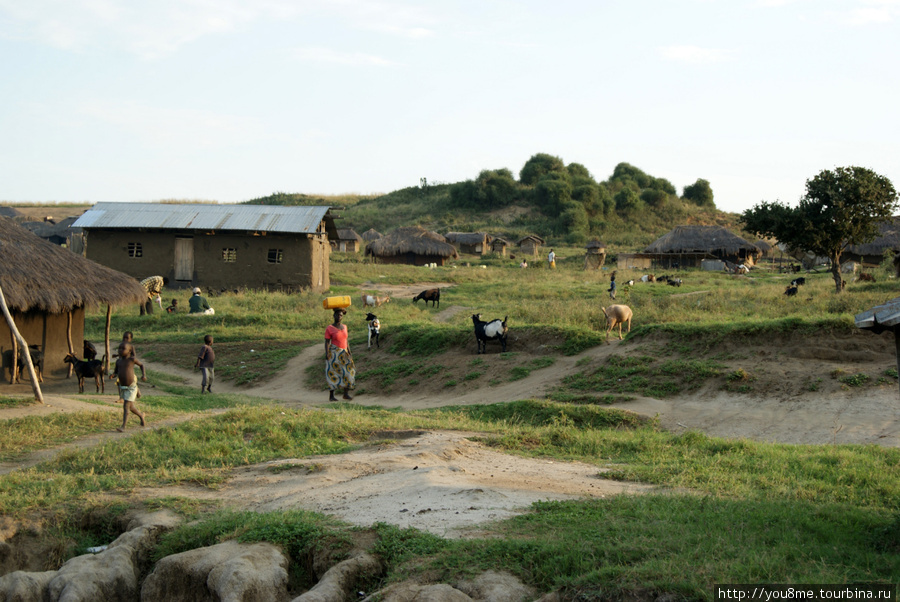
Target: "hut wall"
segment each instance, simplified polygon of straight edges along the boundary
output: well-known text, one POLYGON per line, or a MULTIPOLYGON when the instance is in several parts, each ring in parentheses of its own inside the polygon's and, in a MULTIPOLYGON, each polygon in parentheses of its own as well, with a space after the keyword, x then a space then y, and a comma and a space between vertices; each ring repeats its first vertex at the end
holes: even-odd
POLYGON ((507 244, 503 243, 492 243, 491 248, 492 252, 500 255, 505 257, 507 254, 507 244))
POLYGON ((483 243, 467 244, 459 243, 459 251, 462 253, 468 254, 483 255, 484 247, 483 243))
POLYGON ((189 288, 195 286, 228 289, 238 287, 295 290, 308 287, 318 292, 330 288, 329 267, 330 248, 324 234, 319 236, 270 234, 262 236, 233 233, 200 234, 145 231, 115 231, 91 230, 87 240, 86 257, 139 279, 154 275, 169 277, 171 288, 189 288), (130 257, 129 246, 137 243, 141 244, 141 257, 130 257), (193 254, 193 259, 184 259, 184 249, 193 254))
MULTIPOLYGON (((68 366, 63 360, 69 351, 67 340, 67 314, 51 314, 36 311, 22 312, 11 312, 17 328, 29 345, 39 345, 44 353, 44 377, 65 377, 68 371, 68 366)), ((2 360, 3 377, 8 384, 12 341, 12 334, 5 320, 0 319, 0 353, 2 360)), ((72 312, 72 340, 76 353, 80 358, 84 337, 84 317, 85 313, 83 308, 75 308, 72 312)), ((20 346, 19 352, 23 353, 20 346)))
POLYGON ((540 245, 536 243, 532 242, 523 242, 520 248, 520 252, 523 253, 532 255, 533 257, 537 257, 540 249, 540 245))
POLYGON ((338 244, 338 251, 342 252, 346 252, 355 253, 359 251, 359 245, 358 241, 352 240, 341 240, 338 244))
POLYGON ((639 270, 650 269, 652 263, 651 258, 647 257, 636 256, 633 254, 619 253, 617 257, 617 269, 622 270, 632 269, 639 270))
POLYGON ((392 256, 379 256, 375 258, 377 263, 388 264, 398 264, 423 266, 434 263, 440 266, 445 265, 447 258, 435 255, 422 255, 410 253, 392 256))

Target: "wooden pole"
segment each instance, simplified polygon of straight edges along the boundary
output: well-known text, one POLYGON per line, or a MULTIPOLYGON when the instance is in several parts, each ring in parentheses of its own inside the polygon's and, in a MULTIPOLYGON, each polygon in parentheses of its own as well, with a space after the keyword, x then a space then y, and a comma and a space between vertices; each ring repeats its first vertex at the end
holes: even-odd
MULTIPOLYGON (((7 305, 1 287, 0 290, 0 308, 6 319, 11 332, 14 333, 15 340, 23 346, 25 362, 30 377, 33 391, 38 402, 43 403, 43 399, 42 395, 27 343, 18 330, 7 305)), ((14 362, 13 366, 14 372, 16 367, 16 358, 14 353, 14 362)))
POLYGON ((896 357, 897 363, 898 375, 900 375, 900 325, 896 325, 893 327, 893 331, 895 338, 895 347, 896 357))
POLYGON ((110 349, 110 336, 111 314, 111 305, 108 305, 107 310, 105 328, 105 349, 106 353, 105 357, 104 376, 109 375, 110 349))
POLYGON ((16 371, 18 366, 17 364, 18 354, 18 342, 15 336, 15 333, 10 329, 11 342, 12 348, 12 353, 10 371, 10 384, 15 384, 17 375, 16 371))
MULTIPOLYGON (((70 354, 75 355, 74 350, 71 334, 72 322, 72 313, 70 310, 67 314, 67 339, 68 349, 70 354)), ((67 363, 68 367, 67 378, 70 378, 72 376, 74 365, 73 363, 67 363)))

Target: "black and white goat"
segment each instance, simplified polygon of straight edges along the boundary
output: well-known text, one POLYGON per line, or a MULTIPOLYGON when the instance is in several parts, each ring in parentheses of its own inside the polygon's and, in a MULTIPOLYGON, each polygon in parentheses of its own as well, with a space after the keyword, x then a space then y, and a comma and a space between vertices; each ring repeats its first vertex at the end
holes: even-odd
POLYGON ((381 327, 380 322, 376 315, 372 313, 367 313, 366 318, 365 318, 368 325, 368 344, 367 349, 370 349, 373 343, 380 349, 380 329, 381 327))
POLYGON ((506 346, 508 334, 507 315, 502 321, 497 319, 487 322, 481 320, 481 314, 476 314, 472 316, 477 346, 479 354, 486 352, 486 343, 490 340, 499 340, 501 344, 502 352, 506 352, 506 346))
POLYGON ((805 285, 806 282, 805 277, 798 277, 800 278, 796 278, 791 281, 791 286, 793 287, 797 287, 803 285, 805 285))

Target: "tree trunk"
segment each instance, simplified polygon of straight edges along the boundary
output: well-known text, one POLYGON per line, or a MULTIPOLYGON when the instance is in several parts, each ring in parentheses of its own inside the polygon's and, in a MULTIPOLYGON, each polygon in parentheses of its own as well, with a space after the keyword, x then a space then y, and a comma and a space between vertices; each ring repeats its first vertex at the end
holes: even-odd
MULTIPOLYGON (((7 305, 1 287, 0 289, 0 308, 16 341, 21 344, 24 351, 24 357, 27 370, 28 370, 35 398, 38 402, 43 403, 43 399, 35 370, 32 362, 29 348, 27 343, 18 330, 12 317, 7 305)), ((16 367, 16 359, 14 354, 14 362, 12 367, 14 372, 16 367)))
POLYGON ((832 255, 831 260, 831 269, 836 288, 836 293, 840 293, 843 291, 844 285, 841 274, 841 270, 840 259, 841 255, 839 251, 838 253, 832 255))
MULTIPOLYGON (((72 321, 72 313, 70 310, 67 314, 67 332, 66 330, 67 338, 68 350, 70 354, 75 355, 72 339, 71 333, 72 321)), ((67 363, 68 367, 67 378, 70 378, 72 376, 74 365, 73 363, 67 363)))

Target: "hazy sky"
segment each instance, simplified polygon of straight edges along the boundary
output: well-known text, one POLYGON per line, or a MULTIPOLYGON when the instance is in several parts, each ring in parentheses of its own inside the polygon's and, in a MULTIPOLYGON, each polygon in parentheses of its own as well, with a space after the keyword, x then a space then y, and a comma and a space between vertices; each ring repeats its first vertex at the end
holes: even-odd
POLYGON ((278 191, 314 194, 386 192, 428 181, 453 182, 475 178, 482 169, 509 168, 516 176, 531 155, 542 152, 585 165, 598 180, 608 179, 617 163, 627 162, 682 189, 700 178, 710 180, 719 209, 739 212, 763 200, 795 202, 803 192, 805 181, 824 169, 853 165, 867 167, 900 183, 900 0, 448 0, 429 2, 406 0, 156 0, 148 3, 119 0, 0 0, 0 201, 148 201, 166 199, 241 201, 278 191))

